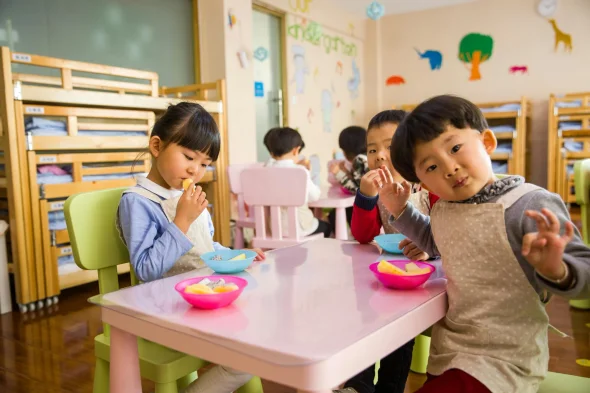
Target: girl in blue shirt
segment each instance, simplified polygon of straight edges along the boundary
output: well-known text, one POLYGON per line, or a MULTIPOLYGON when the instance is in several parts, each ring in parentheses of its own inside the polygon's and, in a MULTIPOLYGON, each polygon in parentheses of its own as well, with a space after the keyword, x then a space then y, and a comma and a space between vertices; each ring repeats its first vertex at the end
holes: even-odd
MULTIPOLYGON (((119 207, 117 224, 130 253, 130 262, 138 279, 145 282, 182 273, 205 266, 200 256, 207 252, 226 248, 212 240, 214 230, 205 193, 200 186, 191 186, 183 192, 182 182, 189 178, 195 185, 202 179, 209 165, 218 158, 220 147, 220 133, 213 118, 200 104, 184 102, 169 107, 164 115, 154 125, 149 142, 149 151, 152 157, 152 167, 146 178, 140 178, 137 185, 124 192, 119 207)), ((185 393, 226 393, 234 391, 250 379, 251 375, 216 365, 186 389, 185 393)), ((254 249, 258 253, 257 260, 264 260, 264 254, 260 249, 254 249)))

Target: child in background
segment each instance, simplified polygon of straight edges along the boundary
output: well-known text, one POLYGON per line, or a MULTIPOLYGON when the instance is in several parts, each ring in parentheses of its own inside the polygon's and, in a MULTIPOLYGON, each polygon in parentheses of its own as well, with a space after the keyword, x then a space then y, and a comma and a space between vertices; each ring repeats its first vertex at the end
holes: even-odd
MULTIPOLYGON (((398 110, 387 110, 377 114, 371 119, 366 136, 367 162, 369 171, 362 177, 354 204, 351 230, 355 239, 361 243, 369 243, 380 233, 382 225, 385 233, 398 233, 388 222, 389 213, 379 200, 378 188, 372 180, 379 175, 378 168, 389 168, 393 170, 390 159, 389 148, 394 134, 398 125, 405 116, 405 112, 398 110)), ((374 386, 375 367, 371 366, 347 381, 340 393, 403 393, 411 364, 414 340, 412 340, 384 358, 380 362, 378 382, 374 386)), ((410 241, 406 239, 400 245, 405 255, 414 260, 425 260, 430 258, 410 241)), ((414 203, 418 204, 423 211, 429 211, 429 202, 427 193, 423 191, 413 195, 414 203)))
MULTIPOLYGON (((274 128, 268 131, 264 138, 264 143, 272 158, 264 165, 268 167, 293 167, 300 165, 297 161, 299 154, 305 145, 299 132, 289 127, 284 127, 280 128, 274 128)), ((319 220, 312 213, 308 206, 300 206, 297 211, 301 236, 307 236, 319 233, 323 233, 325 237, 329 237, 332 231, 331 225, 325 221, 319 220)), ((321 192, 320 188, 312 182, 309 172, 309 168, 305 167, 307 172, 308 178, 307 186, 308 192, 307 202, 311 202, 319 200, 321 192)), ((282 222, 284 231, 288 234, 288 222, 286 218, 286 211, 284 210, 282 222)))
MULTIPOLYGON (((356 194, 360 184, 362 176, 369 171, 366 153, 366 138, 367 132, 363 127, 355 126, 350 126, 341 131, 339 138, 339 146, 345 154, 345 160, 337 161, 332 161, 329 171, 329 179, 330 183, 339 185, 352 194, 356 194)), ((349 206, 346 210, 347 223, 351 224, 353 208, 349 206)), ((332 210, 328 216, 330 224, 335 228, 335 210, 332 210)))
MULTIPOLYGON (((199 104, 184 102, 169 107, 164 115, 154 125, 149 142, 149 151, 152 157, 152 167, 146 178, 138 177, 138 184, 124 192, 120 202, 116 224, 128 249, 133 270, 140 281, 146 282, 186 272, 204 266, 200 256, 204 253, 225 248, 212 240, 214 230, 210 215, 207 210, 208 202, 200 186, 194 186, 202 179, 208 165, 217 159, 220 149, 220 135, 214 119, 199 104), (183 192, 182 183, 188 178, 195 183, 183 192)), ((234 391, 247 382, 252 375, 221 366, 215 366, 186 388, 185 393, 225 393, 234 391)), ((258 261, 265 258, 262 250, 256 249, 258 261)))
POLYGON ((585 246, 570 220, 567 209, 560 197, 540 187, 526 183, 522 177, 513 175, 499 180, 493 173, 490 157, 498 143, 479 108, 463 98, 445 95, 427 100, 414 109, 397 129, 391 148, 391 157, 394 166, 404 179, 422 184, 441 198, 434 206, 430 217, 422 214, 408 202, 411 189, 408 182, 397 183, 386 167, 374 179, 381 199, 391 214, 390 223, 430 255, 440 255, 449 283, 447 290, 449 306, 446 316, 433 327, 430 357, 428 363, 429 379, 418 393, 490 393, 535 393, 548 370, 548 316, 544 307, 552 292, 568 298, 587 298, 590 294, 590 249, 585 246))
POLYGON ((339 136, 339 146, 345 154, 345 160, 337 161, 333 161, 329 170, 331 176, 329 180, 333 184, 332 177, 343 187, 353 194, 358 190, 362 176, 369 171, 366 153, 366 131, 363 127, 355 126, 351 126, 343 129, 339 136))

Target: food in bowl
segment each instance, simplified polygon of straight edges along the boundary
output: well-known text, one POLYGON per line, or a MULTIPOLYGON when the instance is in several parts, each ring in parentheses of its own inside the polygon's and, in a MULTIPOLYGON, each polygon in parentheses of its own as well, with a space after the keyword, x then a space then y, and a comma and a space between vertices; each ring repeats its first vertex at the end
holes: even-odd
POLYGON ((191 179, 184 179, 182 183, 183 188, 185 191, 193 184, 193 180, 191 179))
POLYGON ((377 271, 384 274, 388 274, 404 276, 412 276, 430 273, 432 270, 426 267, 421 268, 412 262, 406 264, 404 269, 398 267, 382 259, 377 266, 377 271))
POLYGON ((233 283, 227 283, 222 278, 216 281, 212 281, 206 278, 201 281, 197 283, 189 285, 185 289, 185 293, 196 294, 210 294, 230 292, 240 289, 237 285, 233 283))
MULTIPOLYGON (((241 254, 226 261, 230 261, 245 260, 246 258, 246 254, 242 254, 244 253, 241 254)), ((222 256, 222 255, 219 254, 212 256, 211 260, 218 261, 222 261, 224 260, 222 256)))

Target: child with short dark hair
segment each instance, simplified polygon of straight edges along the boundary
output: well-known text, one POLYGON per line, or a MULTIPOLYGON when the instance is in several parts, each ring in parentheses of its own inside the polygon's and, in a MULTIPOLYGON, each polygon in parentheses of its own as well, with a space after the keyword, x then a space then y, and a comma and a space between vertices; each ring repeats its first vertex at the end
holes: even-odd
POLYGON ((387 168, 379 169, 379 176, 373 180, 379 191, 380 199, 391 213, 390 224, 407 236, 430 255, 440 255, 449 284, 447 288, 449 307, 445 318, 433 326, 431 349, 428 365, 429 380, 418 392, 489 393, 535 393, 547 372, 549 358, 547 333, 549 324, 545 306, 552 292, 568 298, 587 298, 590 294, 590 249, 585 246, 570 220, 567 208, 559 196, 537 186, 526 183, 521 176, 510 176, 500 179, 493 174, 490 156, 498 143, 480 110, 472 103, 459 97, 444 95, 427 100, 414 109, 399 126, 391 146, 391 158, 395 169, 408 181, 421 183, 440 198, 427 217, 408 202, 411 189, 409 182, 397 182, 387 168))
MULTIPOLYGON (((293 167, 299 165, 305 167, 308 175, 307 190, 308 188, 308 202, 314 202, 320 198, 321 191, 319 187, 312 182, 309 172, 309 168, 297 161, 299 154, 305 145, 304 141, 298 131, 288 127, 280 127, 269 130, 265 136, 263 141, 271 156, 265 165, 268 167, 293 167)), ((318 220, 307 206, 301 206, 297 210, 301 236, 307 236, 319 233, 323 233, 325 237, 329 237, 332 231, 331 225, 323 220, 318 220)), ((285 233, 288 233, 288 222, 286 216, 287 212, 284 210, 282 222, 285 233)))
MULTIPOLYGON (((406 112, 399 110, 387 110, 379 113, 372 118, 368 126, 366 146, 368 159, 367 164, 369 171, 362 177, 353 208, 353 215, 351 228, 353 236, 361 243, 369 243, 380 233, 382 226, 386 234, 398 232, 386 221, 390 214, 379 200, 378 189, 373 182, 374 178, 379 175, 378 168, 388 168, 392 171, 389 149, 391 141, 399 123, 404 119, 406 112)), ((414 341, 413 339, 397 350, 380 360, 379 375, 377 385, 373 384, 375 376, 375 366, 369 367, 346 382, 341 393, 403 393, 411 364, 414 341)), ((407 257, 414 260, 427 260, 429 256, 413 244, 409 239, 405 239, 400 246, 407 257)), ((430 208, 427 192, 423 191, 413 194, 413 201, 421 211, 428 212, 430 208)))
POLYGON ((339 146, 344 153, 346 160, 334 161, 329 169, 331 174, 342 187, 354 194, 358 189, 362 176, 369 170, 367 162, 366 149, 366 131, 363 127, 357 126, 350 126, 341 131, 339 138, 339 146))

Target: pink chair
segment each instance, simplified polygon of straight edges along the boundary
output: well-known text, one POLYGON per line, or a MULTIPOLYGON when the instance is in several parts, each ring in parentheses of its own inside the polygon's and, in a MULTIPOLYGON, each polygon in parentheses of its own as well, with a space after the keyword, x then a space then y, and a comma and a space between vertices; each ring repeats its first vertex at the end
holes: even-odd
POLYGON ((253 163, 249 164, 240 164, 228 166, 228 176, 230 191, 235 194, 237 198, 238 218, 235 223, 234 249, 240 249, 244 248, 244 235, 243 228, 255 228, 254 218, 246 214, 246 204, 244 203, 244 199, 240 176, 244 169, 252 167, 262 167, 264 163, 253 163))
POLYGON ((323 233, 304 237, 300 235, 297 208, 307 204, 307 172, 302 168, 262 167, 264 168, 248 168, 243 170, 241 174, 241 182, 245 203, 253 208, 255 224, 255 236, 253 240, 253 246, 265 249, 270 249, 286 247, 312 240, 323 238, 323 233), (283 235, 283 225, 281 215, 281 208, 287 208, 288 233, 283 235), (270 215, 270 238, 267 232, 267 210, 270 215))

